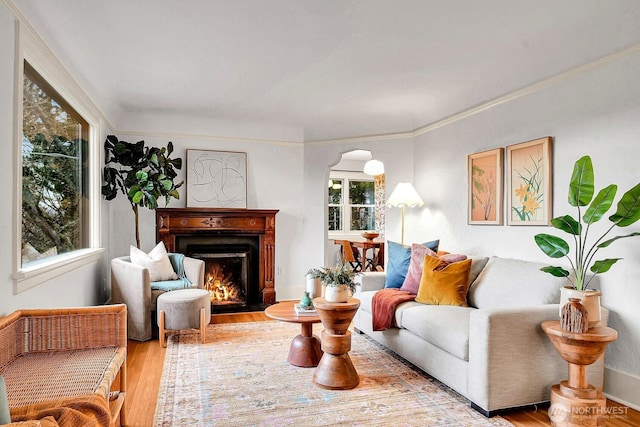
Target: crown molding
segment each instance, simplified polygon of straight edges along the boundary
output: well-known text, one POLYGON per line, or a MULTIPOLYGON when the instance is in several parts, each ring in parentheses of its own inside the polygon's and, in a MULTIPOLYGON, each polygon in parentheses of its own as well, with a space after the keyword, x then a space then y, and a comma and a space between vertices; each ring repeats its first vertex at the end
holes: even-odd
POLYGON ((182 133, 164 132, 134 131, 136 130, 118 130, 113 133, 120 135, 126 135, 140 137, 154 137, 172 140, 173 139, 190 139, 213 140, 223 142, 241 142, 265 144, 284 146, 297 146, 302 147, 304 144, 303 140, 298 142, 294 141, 270 139, 254 138, 236 137, 215 135, 182 133))
MULTIPOLYGON (((640 43, 579 66, 485 102, 479 104, 446 117, 411 130, 389 133, 305 141, 274 140, 270 139, 234 137, 215 135, 176 133, 162 133, 121 130, 113 132, 118 134, 165 137, 170 138, 174 137, 270 144, 289 146, 317 146, 337 144, 379 141, 390 141, 399 139, 415 137, 452 124, 493 108, 518 99, 553 86, 584 73, 637 54, 640 52, 640 43)), ((31 25, 12 0, 0 0, 13 14, 20 23, 31 32, 42 46, 59 64, 71 78, 72 74, 57 58, 37 32, 31 25)), ((74 83, 78 86, 100 114, 101 118, 110 129, 116 129, 95 102, 74 78, 74 83)))
POLYGON ((548 88, 587 72, 640 53, 640 44, 636 44, 627 48, 585 64, 576 67, 551 77, 529 85, 496 98, 466 109, 444 118, 409 131, 395 133, 321 140, 304 142, 307 146, 338 144, 356 142, 378 141, 393 140, 410 137, 415 137, 473 116, 482 112, 548 88))

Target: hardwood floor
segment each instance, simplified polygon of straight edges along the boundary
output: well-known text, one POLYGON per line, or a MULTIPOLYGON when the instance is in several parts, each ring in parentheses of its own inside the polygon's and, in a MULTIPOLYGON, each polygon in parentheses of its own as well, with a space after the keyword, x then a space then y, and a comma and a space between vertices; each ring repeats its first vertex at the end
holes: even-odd
MULTIPOLYGON (((128 383, 126 403, 126 425, 144 427, 153 425, 153 420, 165 353, 165 349, 160 347, 158 339, 145 342, 128 341, 128 354, 127 358, 128 370, 128 383)), ((524 426, 551 426, 546 407, 543 408, 514 411, 501 415, 517 427, 524 426)), ((605 426, 612 427, 640 426, 640 412, 608 400, 607 405, 618 416, 607 418, 605 426)), ((248 313, 226 314, 213 314, 211 324, 242 322, 249 322, 270 320, 261 312, 250 312, 248 313)))

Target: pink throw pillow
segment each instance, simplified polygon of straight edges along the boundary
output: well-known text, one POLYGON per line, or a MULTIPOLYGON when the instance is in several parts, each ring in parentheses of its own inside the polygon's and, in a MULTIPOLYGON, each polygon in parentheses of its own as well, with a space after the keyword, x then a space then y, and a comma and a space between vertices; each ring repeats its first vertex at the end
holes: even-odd
POLYGON ((463 254, 453 254, 449 253, 447 254, 439 255, 440 259, 448 264, 465 260, 467 259, 467 256, 463 254))
POLYGON ((420 285, 425 257, 426 255, 437 256, 435 252, 428 248, 419 244, 413 243, 411 249, 411 255, 410 264, 404 281, 400 290, 415 294, 417 294, 420 285))

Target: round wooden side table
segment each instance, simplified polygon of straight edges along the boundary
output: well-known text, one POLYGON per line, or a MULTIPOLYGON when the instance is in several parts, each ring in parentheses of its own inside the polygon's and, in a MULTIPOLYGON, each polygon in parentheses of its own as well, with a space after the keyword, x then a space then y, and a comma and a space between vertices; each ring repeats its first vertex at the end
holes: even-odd
POLYGON ((322 297, 313 299, 314 306, 320 318, 325 329, 321 335, 321 346, 324 353, 314 373, 313 380, 315 384, 322 388, 336 390, 343 390, 355 388, 359 383, 359 377, 348 354, 351 348, 351 334, 348 328, 360 304, 359 299, 351 298, 345 303, 329 303, 322 297))
POLYGON ((287 360, 290 364, 300 367, 316 367, 322 355, 320 340, 313 332, 312 328, 314 323, 320 323, 319 316, 299 315, 295 312, 294 306, 296 302, 292 301, 284 301, 270 306, 265 309, 265 314, 269 317, 281 321, 293 323, 297 323, 301 325, 301 333, 295 337, 292 341, 288 355, 287 360))
POLYGON ((543 330, 551 340, 555 348, 569 365, 569 379, 551 387, 551 405, 549 411, 549 417, 553 426, 596 426, 604 425, 601 416, 605 414, 606 408, 606 399, 603 393, 588 383, 586 370, 587 366, 595 362, 604 353, 606 346, 617 339, 617 331, 608 327, 595 327, 590 329, 585 333, 573 333, 561 329, 559 321, 544 321, 541 326, 543 330))

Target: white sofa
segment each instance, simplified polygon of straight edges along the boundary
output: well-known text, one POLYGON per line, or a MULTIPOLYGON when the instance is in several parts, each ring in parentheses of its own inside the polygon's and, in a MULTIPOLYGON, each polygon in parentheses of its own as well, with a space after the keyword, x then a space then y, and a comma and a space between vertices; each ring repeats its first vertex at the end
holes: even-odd
MULTIPOLYGON (((395 327, 382 331, 372 331, 371 300, 376 291, 384 287, 385 272, 364 273, 356 279, 359 285, 354 297, 360 299, 361 305, 354 319, 355 330, 364 333, 470 400, 471 406, 486 416, 491 416, 504 409, 525 406, 549 401, 551 386, 568 377, 567 364, 556 351, 540 326, 542 321, 559 318, 559 289, 566 282, 538 270, 545 264, 502 258, 472 257, 471 284, 467 298, 469 307, 421 304, 413 301, 400 304, 395 313, 395 327)), ((604 364, 602 358, 588 369, 589 384, 602 388, 604 364)), ((608 312, 603 308, 602 323, 606 325, 608 312)))

